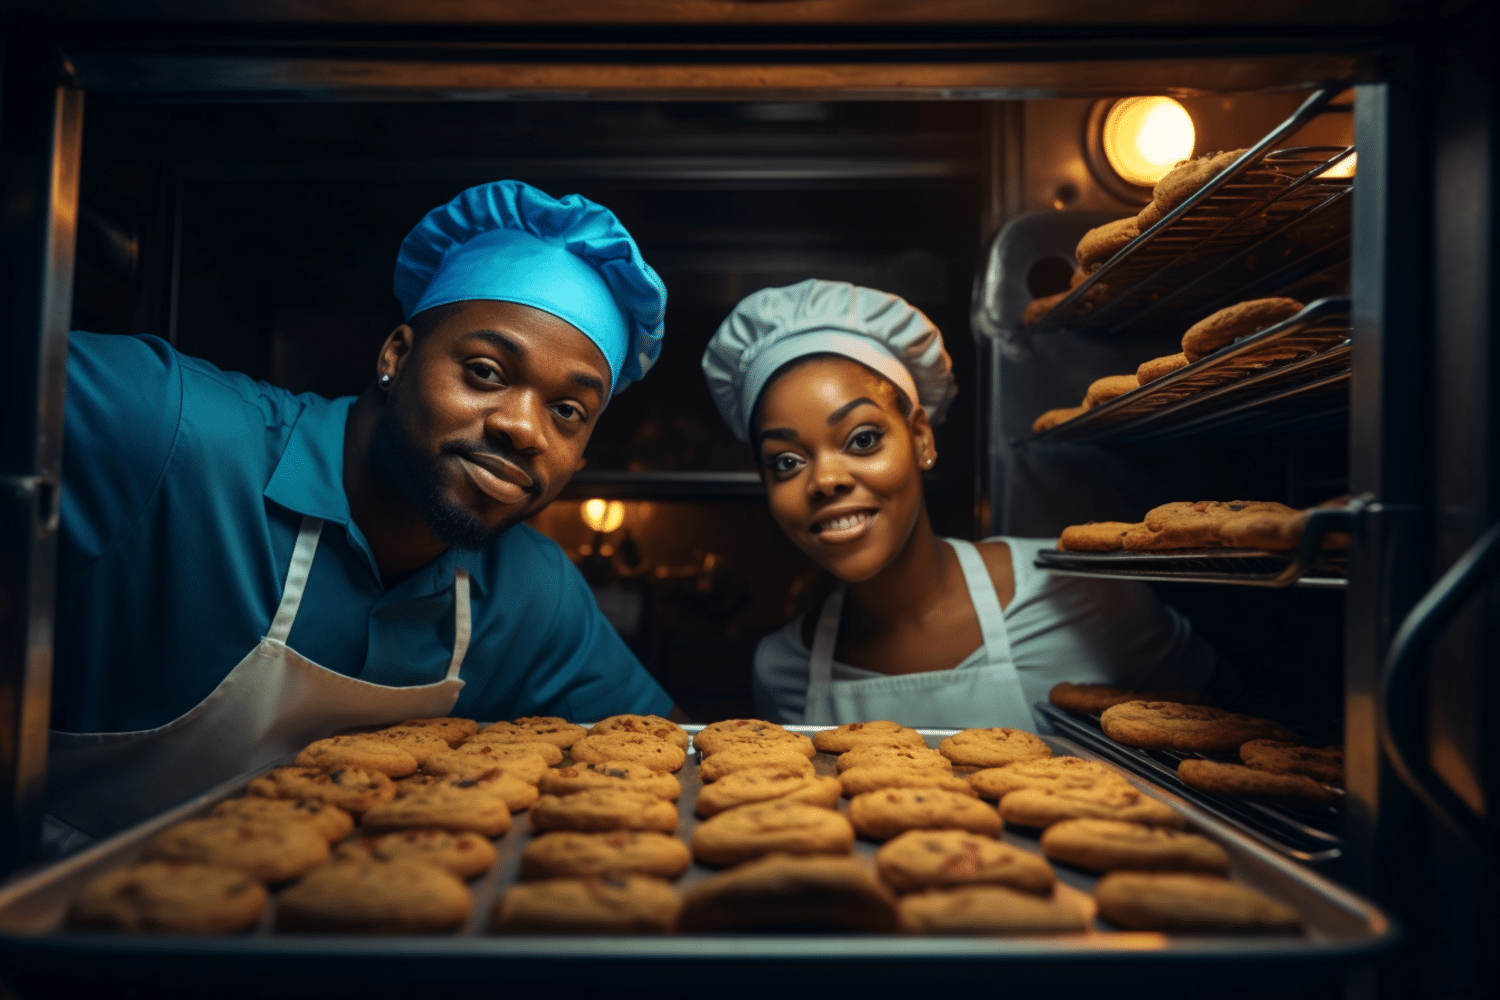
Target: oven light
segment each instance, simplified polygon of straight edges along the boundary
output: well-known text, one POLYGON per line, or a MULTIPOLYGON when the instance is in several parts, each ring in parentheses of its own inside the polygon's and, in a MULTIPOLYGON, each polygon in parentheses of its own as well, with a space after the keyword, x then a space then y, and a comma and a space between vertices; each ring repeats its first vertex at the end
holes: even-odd
POLYGON ((598 498, 586 500, 582 507, 582 517, 587 526, 595 532, 605 534, 613 532, 622 525, 625 515, 624 504, 619 500, 608 501, 598 498))
POLYGON ((1115 102, 1106 115, 1103 127, 1102 141, 1105 155, 1110 166, 1124 181, 1143 187, 1153 185, 1170 171, 1174 164, 1191 156, 1194 148, 1195 132, 1191 117, 1181 104, 1167 96, 1125 98, 1115 102))

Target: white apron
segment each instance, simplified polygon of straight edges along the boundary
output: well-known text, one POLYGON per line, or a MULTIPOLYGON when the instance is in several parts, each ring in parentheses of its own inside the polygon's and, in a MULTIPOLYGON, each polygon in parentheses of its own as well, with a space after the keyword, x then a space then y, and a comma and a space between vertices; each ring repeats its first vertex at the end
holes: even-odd
POLYGON ((826 601, 819 620, 810 655, 808 688, 804 723, 816 726, 887 718, 915 728, 975 728, 1000 726, 1036 730, 1011 653, 1002 610, 986 567, 975 545, 966 541, 945 538, 957 554, 984 638, 985 665, 859 680, 831 681, 832 663, 846 588, 840 585, 826 601))
POLYGON ((77 734, 52 731, 49 751, 47 812, 70 826, 98 838, 159 813, 221 783, 263 767, 310 742, 349 727, 389 724, 411 718, 445 716, 453 709, 464 683, 458 676, 471 634, 469 575, 460 567, 455 574, 455 643, 445 679, 428 685, 391 688, 337 673, 307 659, 285 644, 299 608, 324 522, 306 516, 299 532, 282 598, 268 633, 203 701, 182 716, 158 728, 134 732, 77 734))

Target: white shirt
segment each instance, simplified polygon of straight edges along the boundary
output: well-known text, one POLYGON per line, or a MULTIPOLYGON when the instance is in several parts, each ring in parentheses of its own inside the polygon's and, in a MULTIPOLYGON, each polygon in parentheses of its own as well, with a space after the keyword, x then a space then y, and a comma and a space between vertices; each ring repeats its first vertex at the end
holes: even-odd
MULTIPOLYGON (((1035 568, 1035 552, 1056 547, 1056 540, 997 537, 985 541, 1003 541, 1011 548, 1015 593, 1003 614, 1012 654, 1028 704, 1046 700, 1051 687, 1062 681, 1104 683, 1130 688, 1198 691, 1208 681, 1216 664, 1213 650, 1177 611, 1165 605, 1142 583, 1064 576, 1035 568)), ((753 691, 757 712, 764 718, 787 725, 804 721, 810 652, 803 640, 800 617, 758 643, 754 663, 753 691)), ((867 680, 885 675, 833 660, 831 680, 867 680)), ((986 663, 983 645, 951 669, 961 670, 986 663)))

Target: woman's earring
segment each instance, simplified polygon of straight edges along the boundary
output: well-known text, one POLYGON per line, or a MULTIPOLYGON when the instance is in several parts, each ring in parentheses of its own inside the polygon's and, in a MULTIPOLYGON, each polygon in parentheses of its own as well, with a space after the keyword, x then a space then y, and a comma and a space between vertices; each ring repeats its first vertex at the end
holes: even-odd
POLYGON ((380 387, 383 389, 389 389, 391 382, 391 376, 388 374, 381 374, 379 380, 380 387))

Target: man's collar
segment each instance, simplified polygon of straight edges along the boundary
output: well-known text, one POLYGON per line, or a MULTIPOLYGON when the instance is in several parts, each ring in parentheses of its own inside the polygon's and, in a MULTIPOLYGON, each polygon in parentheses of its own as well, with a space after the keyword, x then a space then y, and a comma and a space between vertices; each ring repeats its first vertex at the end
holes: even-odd
MULTIPOLYGON (((378 565, 361 529, 352 521, 351 508, 343 486, 344 442, 348 414, 357 397, 344 397, 330 401, 318 399, 305 407, 292 430, 288 443, 263 493, 266 498, 289 510, 343 526, 352 547, 363 556, 377 581, 380 577, 378 565)), ((439 592, 451 586, 455 566, 468 570, 472 585, 482 596, 487 589, 483 568, 485 553, 452 547, 391 590, 410 597, 439 592)))
POLYGON ((343 484, 344 438, 348 415, 356 397, 345 397, 329 401, 317 400, 304 407, 264 493, 267 498, 292 511, 349 527, 352 515, 343 484))

